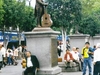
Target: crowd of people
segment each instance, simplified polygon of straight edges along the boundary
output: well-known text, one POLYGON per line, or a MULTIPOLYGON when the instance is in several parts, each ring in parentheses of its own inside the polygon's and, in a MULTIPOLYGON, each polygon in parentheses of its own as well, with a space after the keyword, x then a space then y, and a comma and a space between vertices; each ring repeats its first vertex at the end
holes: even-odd
POLYGON ((15 67, 18 63, 17 60, 23 58, 24 58, 24 54, 26 50, 24 46, 23 48, 21 45, 17 47, 13 47, 13 49, 12 49, 8 47, 7 49, 3 46, 3 42, 0 42, 0 71, 1 73, 1 68, 5 67, 6 66, 15 65, 15 67))
POLYGON ((73 67, 74 67, 74 63, 78 64, 75 66, 79 66, 79 68, 80 72, 82 69, 81 67, 83 66, 81 65, 82 63, 81 64, 82 57, 80 53, 79 52, 79 48, 77 47, 73 47, 72 51, 71 52, 68 48, 66 51, 66 53, 64 57, 65 62, 66 66, 66 68, 73 67))
MULTIPOLYGON (((100 51, 100 43, 96 43, 98 44, 92 48, 91 46, 90 48, 90 43, 88 42, 86 42, 84 48, 83 46, 82 50, 78 50, 80 49, 77 47, 73 47, 71 51, 70 49, 66 48, 66 52, 64 56, 65 64, 66 64, 66 68, 67 68, 71 67, 69 68, 74 67, 75 62, 77 66, 78 65, 79 66, 79 70, 82 71, 83 74, 81 75, 86 75, 87 67, 88 65, 89 73, 88 75, 93 75, 91 74, 96 75, 100 75, 100 53, 99 55, 100 51), (92 65, 93 62, 94 65, 92 65), (80 51, 82 52, 79 52, 80 51)), ((61 45, 58 47, 59 48, 57 49, 61 51, 58 51, 58 57, 59 56, 62 54, 60 53, 64 50, 61 50, 61 45)))

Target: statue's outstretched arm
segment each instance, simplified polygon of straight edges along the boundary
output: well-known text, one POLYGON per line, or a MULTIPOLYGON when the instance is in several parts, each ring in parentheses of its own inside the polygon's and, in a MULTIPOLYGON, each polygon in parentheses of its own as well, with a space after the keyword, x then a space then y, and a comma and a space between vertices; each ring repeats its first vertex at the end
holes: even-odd
POLYGON ((48 5, 48 3, 45 3, 40 0, 37 0, 37 2, 43 5, 48 5))

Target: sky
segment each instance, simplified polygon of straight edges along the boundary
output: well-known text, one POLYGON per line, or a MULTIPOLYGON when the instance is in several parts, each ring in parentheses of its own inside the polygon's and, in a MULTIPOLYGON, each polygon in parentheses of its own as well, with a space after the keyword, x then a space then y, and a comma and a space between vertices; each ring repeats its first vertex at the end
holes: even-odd
MULTIPOLYGON (((34 9, 35 6, 36 0, 30 0, 31 1, 31 5, 34 9)), ((26 4, 29 5, 29 1, 28 3, 29 0, 27 0, 26 4)))

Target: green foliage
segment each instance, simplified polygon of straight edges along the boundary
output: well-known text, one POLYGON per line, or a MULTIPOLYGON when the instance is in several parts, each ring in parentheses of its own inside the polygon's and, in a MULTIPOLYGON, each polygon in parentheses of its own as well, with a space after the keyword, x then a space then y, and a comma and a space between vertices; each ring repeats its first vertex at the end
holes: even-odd
POLYGON ((2 5, 3 5, 3 1, 1 0, 0 1, 0 25, 1 25, 3 20, 4 12, 2 5))
POLYGON ((81 4, 79 0, 46 0, 49 2, 48 11, 51 15, 52 21, 53 19, 53 26, 58 27, 62 27, 63 25, 63 27, 68 29, 69 32, 71 28, 76 25, 79 25, 81 18, 81 4))
POLYGON ((99 33, 100 31, 99 29, 100 27, 96 21, 91 17, 88 17, 83 19, 81 24, 80 27, 79 32, 85 34, 90 34, 91 36, 95 36, 94 35, 99 33))
POLYGON ((82 4, 82 12, 83 16, 89 16, 91 13, 100 9, 100 0, 80 0, 82 4))
POLYGON ((100 20, 99 22, 100 14, 100 0, 81 0, 82 4, 82 15, 83 13, 81 24, 79 27, 79 29, 80 27, 79 32, 85 34, 90 34, 92 36, 96 35, 94 34, 99 34, 100 32, 100 20))
POLYGON ((21 30, 28 31, 29 31, 33 29, 36 25, 36 21, 34 15, 34 11, 32 7, 27 7, 29 6, 25 7, 25 15, 26 15, 28 16, 24 16, 24 23, 21 28, 23 29, 21 30))
POLYGON ((21 31, 28 31, 32 30, 35 24, 34 16, 33 12, 34 14, 34 11, 32 7, 28 6, 25 5, 25 0, 17 0, 19 1, 13 0, 3 0, 4 2, 3 8, 5 11, 3 25, 5 25, 8 29, 9 26, 13 26, 11 27, 16 28, 18 26, 19 26, 21 31))

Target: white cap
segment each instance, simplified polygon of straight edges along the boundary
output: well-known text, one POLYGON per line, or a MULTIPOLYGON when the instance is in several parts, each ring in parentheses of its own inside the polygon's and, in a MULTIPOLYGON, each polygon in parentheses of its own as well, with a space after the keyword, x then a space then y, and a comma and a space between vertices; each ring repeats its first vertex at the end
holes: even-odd
POLYGON ((100 48, 100 43, 97 43, 96 48, 100 48))

